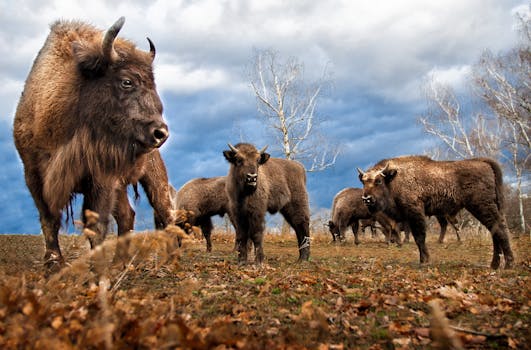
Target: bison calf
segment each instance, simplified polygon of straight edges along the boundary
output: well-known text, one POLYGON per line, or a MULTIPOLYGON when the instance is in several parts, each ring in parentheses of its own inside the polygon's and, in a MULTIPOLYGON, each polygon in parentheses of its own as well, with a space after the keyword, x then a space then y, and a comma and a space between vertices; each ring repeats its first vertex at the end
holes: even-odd
MULTIPOLYGON (((90 211, 98 213, 99 221, 91 226, 96 235, 89 237, 92 248, 102 242, 107 232, 110 215, 115 208, 117 194, 121 185, 132 182, 141 175, 139 171, 151 152, 162 145, 169 135, 168 129, 162 118, 162 104, 156 90, 153 73, 153 61, 155 57, 155 47, 149 38, 150 52, 139 51, 132 42, 116 37, 126 19, 122 17, 105 32, 83 23, 75 21, 59 21, 54 23, 43 47, 38 54, 27 79, 17 109, 14 121, 14 141, 24 166, 25 179, 38 210, 46 247, 44 259, 47 266, 52 267, 62 264, 63 260, 59 245, 58 236, 63 210, 77 193, 83 194, 83 213, 90 211)), ((86 225, 86 218, 84 213, 83 220, 86 225)))
POLYGON ((491 232, 494 252, 491 267, 496 270, 500 264, 500 254, 504 255, 506 268, 511 268, 514 259, 510 244, 504 213, 503 181, 501 168, 494 160, 481 158, 458 161, 435 161, 423 156, 406 156, 382 160, 366 172, 358 169, 360 179, 364 186, 363 200, 371 212, 381 211, 399 221, 407 221, 419 250, 421 263, 429 262, 429 254, 425 243, 426 227, 426 215, 454 215, 464 207, 491 232))
POLYGON ((264 256, 262 244, 265 225, 265 218, 266 212, 272 213, 280 212, 296 233, 299 250, 299 260, 308 260, 310 253, 309 222, 309 208, 308 195, 306 189, 306 175, 304 167, 299 163, 295 161, 276 158, 270 158, 269 154, 265 152, 265 147, 259 151, 252 144, 240 143, 235 146, 229 145, 230 149, 223 152, 225 158, 231 164, 226 180, 226 193, 229 201, 228 212, 236 231, 236 241, 238 252, 238 261, 242 263, 247 261, 247 249, 249 239, 254 243, 256 264, 262 263, 264 256))
POLYGON ((360 244, 358 232, 360 220, 376 220, 383 226, 383 231, 386 236, 387 241, 395 240, 400 245, 401 241, 397 231, 397 225, 382 213, 372 214, 362 200, 363 190, 359 188, 345 188, 336 194, 333 200, 332 209, 332 217, 328 224, 331 233, 334 240, 337 238, 341 240, 345 237, 344 232, 350 225, 355 238, 355 244, 360 244))
MULTIPOLYGON (((222 217, 228 212, 228 199, 225 190, 225 176, 209 178, 199 178, 193 179, 186 183, 177 191, 171 186, 171 196, 172 206, 175 211, 181 209, 190 212, 187 222, 192 225, 196 225, 200 227, 205 238, 206 242, 206 248, 209 253, 212 250, 211 237, 213 226, 211 217, 217 215, 222 217)), ((160 221, 156 215, 155 222, 160 221)))

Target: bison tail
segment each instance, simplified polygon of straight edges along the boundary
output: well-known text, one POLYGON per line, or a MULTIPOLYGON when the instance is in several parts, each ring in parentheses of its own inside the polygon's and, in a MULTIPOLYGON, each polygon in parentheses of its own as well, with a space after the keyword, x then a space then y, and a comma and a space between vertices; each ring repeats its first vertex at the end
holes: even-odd
POLYGON ((495 161, 491 159, 487 158, 482 158, 481 160, 489 164, 492 169, 494 173, 495 179, 497 206, 500 211, 504 211, 505 204, 503 186, 503 174, 500 165, 495 161))

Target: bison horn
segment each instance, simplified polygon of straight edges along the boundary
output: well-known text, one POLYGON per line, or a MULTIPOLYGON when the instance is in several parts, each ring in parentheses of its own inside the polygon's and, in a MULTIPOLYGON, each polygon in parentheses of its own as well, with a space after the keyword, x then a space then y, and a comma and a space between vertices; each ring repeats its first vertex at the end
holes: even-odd
POLYGON ((109 61, 111 61, 115 53, 113 48, 113 44, 115 39, 122 27, 125 21, 125 17, 122 16, 109 28, 104 37, 102 45, 103 54, 105 58, 109 61))
POLYGON ((228 143, 229 148, 233 151, 233 152, 238 153, 238 149, 233 146, 232 144, 228 143))
POLYGON ((383 177, 387 176, 383 173, 386 171, 387 171, 389 164, 388 162, 387 162, 384 168, 380 170, 379 174, 380 172, 380 176, 381 174, 383 177))
POLYGON ((151 41, 149 37, 147 37, 147 39, 149 43, 150 48, 150 52, 152 59, 153 61, 154 59, 156 54, 156 50, 154 45, 152 41, 151 41))
POLYGON ((265 152, 268 147, 268 145, 266 145, 266 146, 262 148, 259 152, 261 154, 265 153, 265 152))
POLYGON ((365 173, 358 167, 357 170, 360 176, 364 176, 365 173))

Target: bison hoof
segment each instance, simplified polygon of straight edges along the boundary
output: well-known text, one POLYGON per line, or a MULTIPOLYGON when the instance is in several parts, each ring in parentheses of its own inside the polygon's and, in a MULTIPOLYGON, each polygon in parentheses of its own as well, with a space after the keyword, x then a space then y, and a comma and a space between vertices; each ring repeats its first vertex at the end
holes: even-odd
POLYGON ((514 259, 511 255, 511 257, 505 257, 505 264, 504 268, 506 269, 510 269, 513 268, 514 263, 514 259))
POLYGON ((500 264, 500 255, 496 254, 493 257, 491 264, 491 268, 495 270, 499 268, 500 264))
POLYGON ((54 253, 50 253, 52 254, 47 254, 47 256, 45 256, 44 266, 47 271, 48 274, 52 274, 57 272, 62 269, 65 265, 65 263, 63 258, 60 254, 54 253))

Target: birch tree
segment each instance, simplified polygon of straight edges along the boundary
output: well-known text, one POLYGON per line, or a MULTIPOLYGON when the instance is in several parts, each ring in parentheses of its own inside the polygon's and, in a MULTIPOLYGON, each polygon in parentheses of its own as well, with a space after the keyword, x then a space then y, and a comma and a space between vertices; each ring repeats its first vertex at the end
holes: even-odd
POLYGON ((432 77, 424 84, 424 90, 428 107, 418 120, 428 134, 432 135, 441 141, 443 147, 438 150, 439 157, 444 158, 462 159, 483 156, 497 158, 500 148, 500 137, 499 126, 496 119, 480 112, 472 113, 463 111, 461 100, 456 94, 451 86, 438 82, 432 77))
POLYGON ((529 174, 531 166, 531 37, 530 33, 531 23, 529 18, 519 17, 521 36, 522 40, 519 46, 505 53, 495 55, 489 51, 485 51, 476 65, 473 73, 476 90, 485 103, 497 117, 503 131, 503 151, 501 155, 512 168, 516 179, 516 186, 520 219, 520 230, 525 232, 525 220, 523 203, 524 195, 522 188, 522 183, 525 177, 529 182, 529 174))
POLYGON ((324 170, 331 167, 335 164, 339 151, 338 146, 325 138, 320 129, 321 119, 317 112, 317 105, 320 97, 330 84, 327 78, 327 69, 325 68, 320 79, 314 82, 306 82, 304 78, 304 66, 295 58, 290 58, 284 61, 279 58, 277 53, 271 50, 256 50, 252 59, 250 73, 250 83, 257 100, 257 107, 261 117, 265 120, 275 138, 275 146, 279 147, 284 158, 301 161, 308 172, 324 170))
POLYGON ((521 16, 519 19, 522 42, 513 49, 496 55, 487 50, 481 56, 479 60, 472 68, 470 76, 472 91, 461 96, 470 111, 463 111, 463 104, 450 85, 440 84, 433 78, 425 86, 428 108, 418 119, 426 132, 438 138, 444 146, 448 156, 460 159, 481 156, 486 156, 498 159, 510 170, 514 176, 517 193, 520 219, 520 230, 525 232, 526 222, 523 204, 525 192, 522 183, 529 181, 531 165, 531 26, 530 18, 521 16), (479 95, 480 99, 477 106, 472 103, 479 95))

